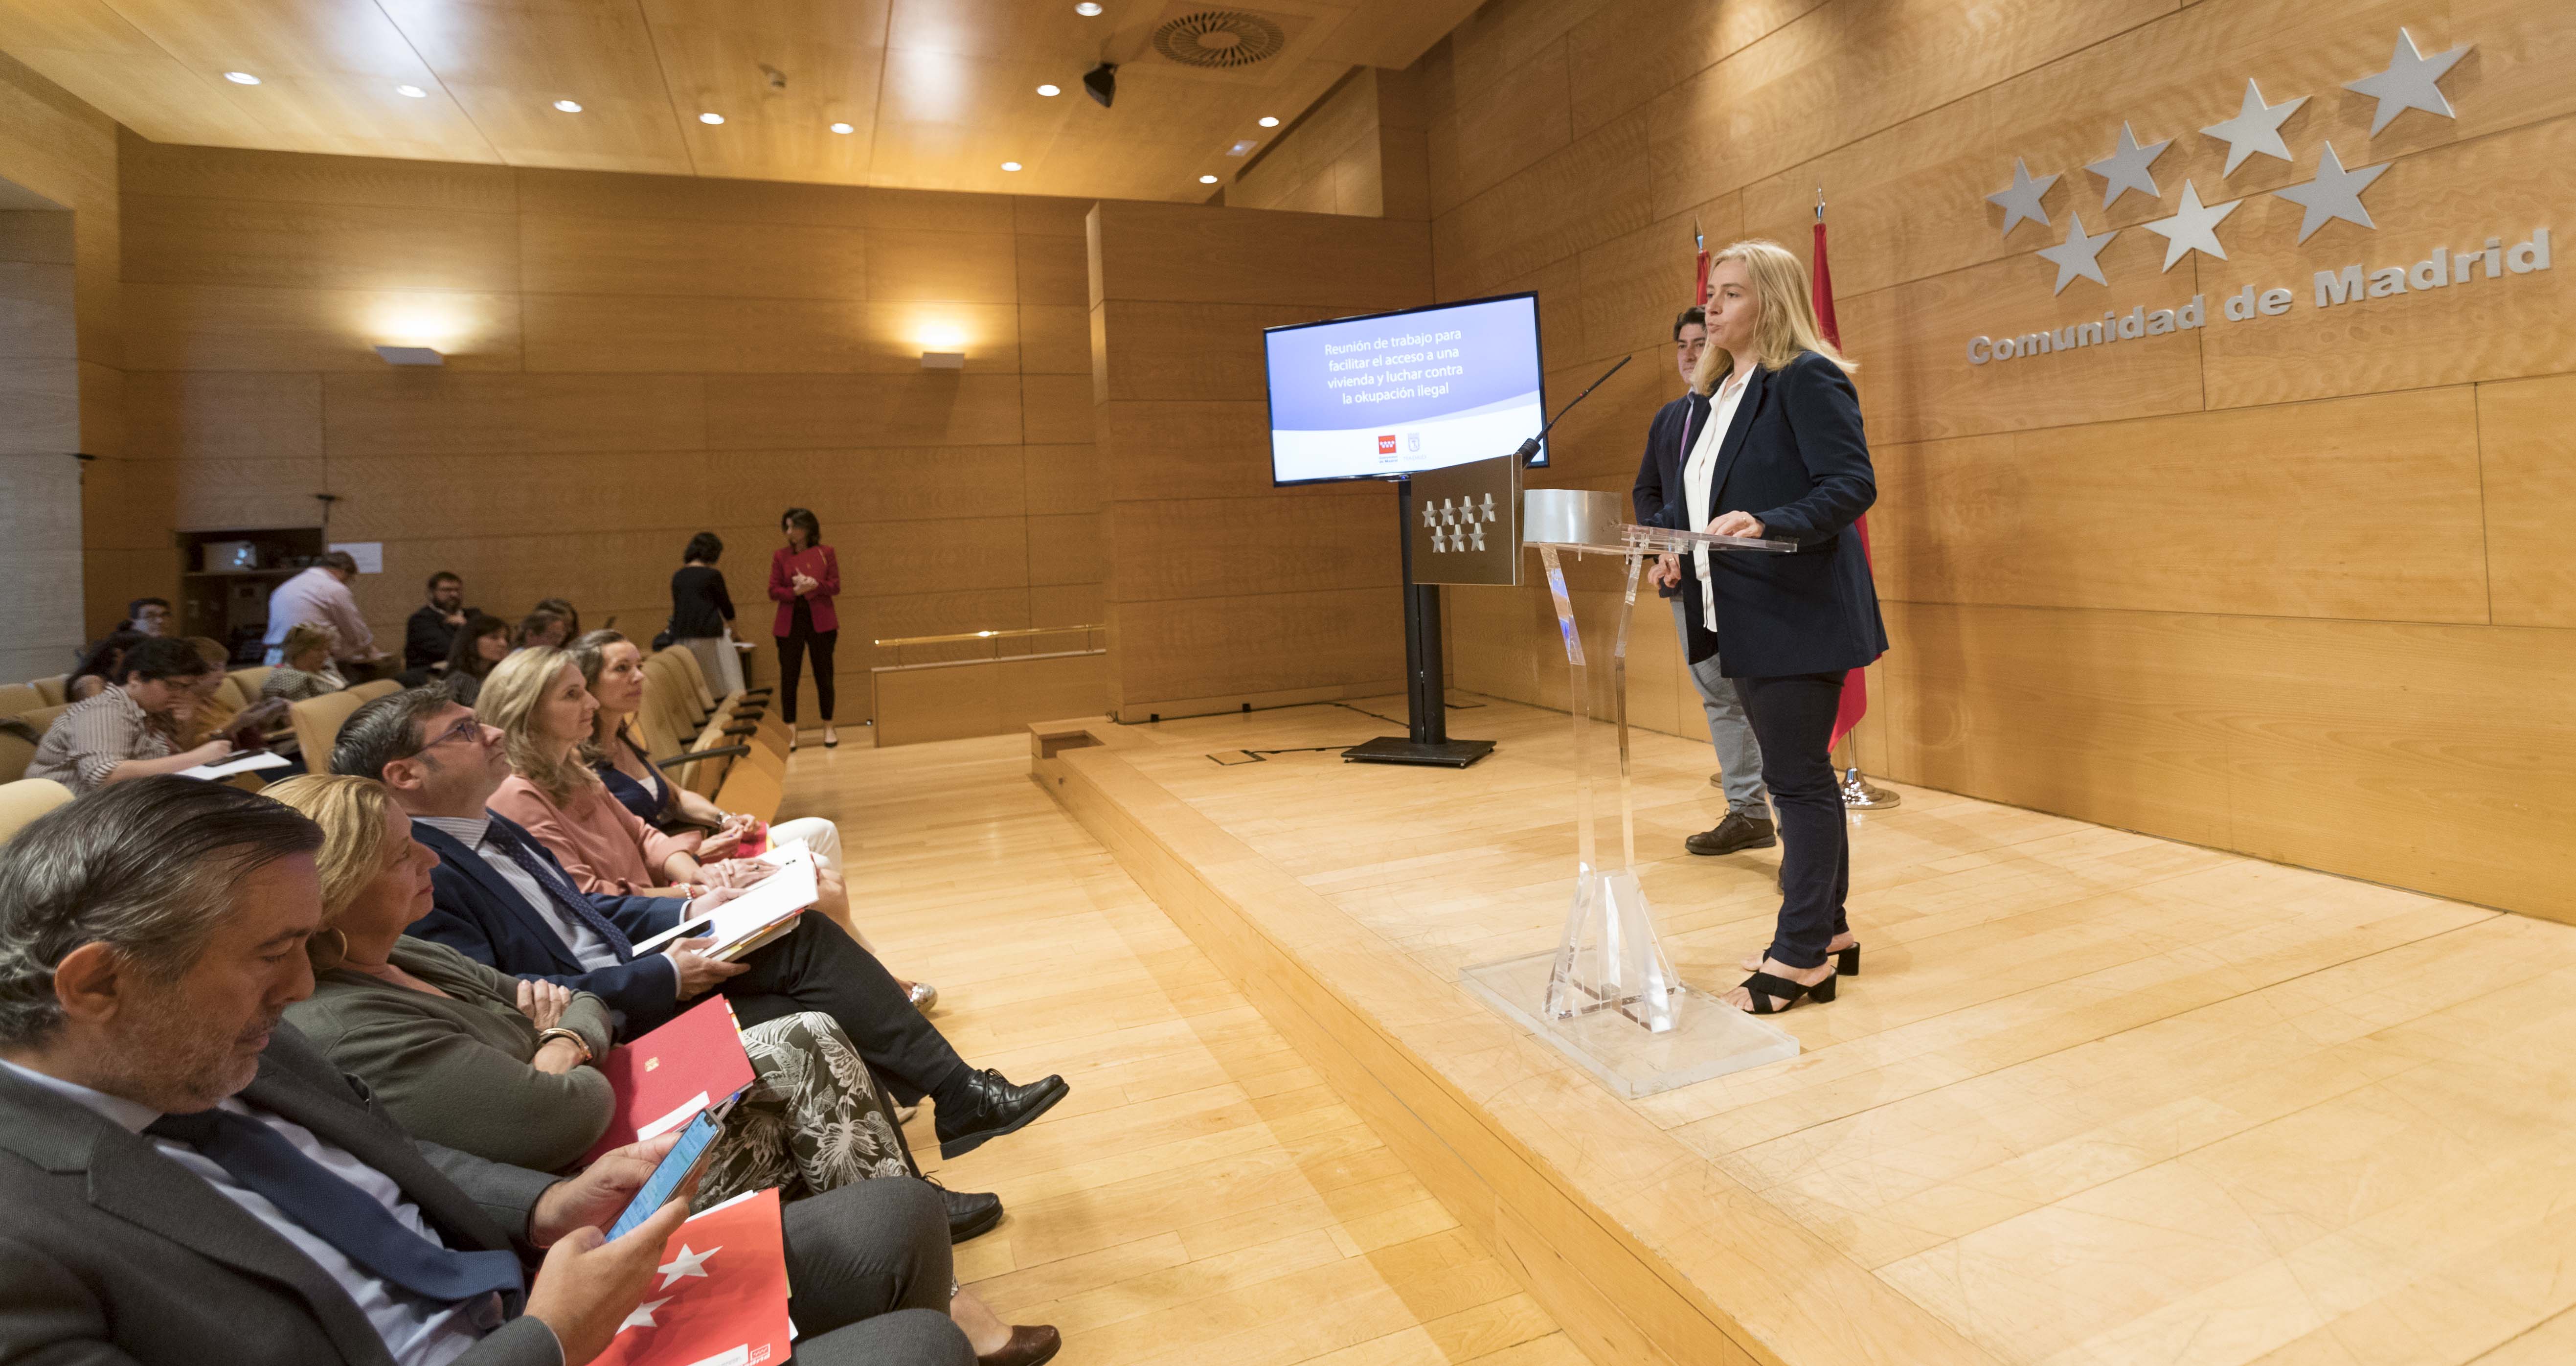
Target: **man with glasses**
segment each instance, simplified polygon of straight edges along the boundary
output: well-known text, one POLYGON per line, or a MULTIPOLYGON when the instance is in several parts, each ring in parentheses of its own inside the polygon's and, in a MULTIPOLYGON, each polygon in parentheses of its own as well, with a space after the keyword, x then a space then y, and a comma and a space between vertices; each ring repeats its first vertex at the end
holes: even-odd
POLYGON ((502 734, 436 688, 422 688, 382 697, 357 710, 342 729, 330 760, 334 772, 380 779, 412 820, 416 837, 438 853, 442 864, 433 875, 435 909, 410 930, 509 974, 538 978, 597 995, 620 1014, 619 1038, 637 1037, 676 1014, 683 1002, 713 989, 724 994, 745 1026, 812 1009, 832 1016, 901 1105, 932 1098, 943 1157, 954 1157, 1024 1127, 1069 1093, 1058 1075, 1021 1086, 965 1062, 873 955, 823 915, 803 915, 794 930, 736 963, 709 957, 707 939, 681 939, 662 952, 638 956, 633 945, 685 922, 691 905, 673 897, 612 896, 581 892, 542 843, 485 805, 510 771, 502 734))
MULTIPOLYGON (((1721 771, 1710 780, 1725 791, 1730 811, 1715 828, 1688 836, 1684 845, 1691 854, 1712 856, 1776 846, 1777 841, 1762 778, 1760 750, 1733 682, 1721 674, 1718 654, 1690 667, 1721 771)), ((1639 525, 1664 525, 1664 505, 1683 496, 1681 468, 1702 433, 1711 407, 1707 397, 1688 393, 1661 408, 1652 421, 1632 496, 1639 525)), ((1675 368, 1687 388, 1706 348, 1705 310, 1695 305, 1680 311, 1673 328, 1675 368)), ((1678 559, 1666 554, 1651 571, 1660 595, 1671 601, 1677 633, 1687 638, 1678 559)))

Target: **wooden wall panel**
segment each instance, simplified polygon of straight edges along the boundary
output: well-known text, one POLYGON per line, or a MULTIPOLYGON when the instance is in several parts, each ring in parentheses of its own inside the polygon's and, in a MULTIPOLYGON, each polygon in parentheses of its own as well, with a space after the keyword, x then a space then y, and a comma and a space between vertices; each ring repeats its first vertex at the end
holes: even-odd
MULTIPOLYGON (((1102 562, 1081 203, 173 148, 127 139, 137 172, 125 213, 138 227, 123 249, 131 385, 122 402, 139 462, 93 481, 98 507, 160 508, 135 542, 100 549, 169 563, 168 526, 317 523, 327 491, 334 539, 382 541, 387 571, 360 579, 360 600, 379 635, 394 635, 432 569, 463 572, 472 602, 512 619, 549 594, 647 636, 668 616, 667 581, 691 532, 718 532, 742 638, 768 643, 766 568, 782 507, 814 508, 844 564, 839 720, 865 720, 875 638, 1029 626, 1038 579, 1049 619, 1097 620, 1102 562), (398 327, 438 331, 444 368, 393 370, 371 352, 398 327), (924 370, 919 353, 963 345, 965 372, 924 370)), ((0 355, 25 312, 0 307, 0 355)))
POLYGON ((2576 428, 2568 418, 2576 409, 2576 376, 2565 376, 2478 386, 2478 430, 2482 449, 2486 549, 2490 569, 2494 619, 2500 625, 2576 628, 2576 553, 2570 553, 2569 528, 2576 525, 2576 428))

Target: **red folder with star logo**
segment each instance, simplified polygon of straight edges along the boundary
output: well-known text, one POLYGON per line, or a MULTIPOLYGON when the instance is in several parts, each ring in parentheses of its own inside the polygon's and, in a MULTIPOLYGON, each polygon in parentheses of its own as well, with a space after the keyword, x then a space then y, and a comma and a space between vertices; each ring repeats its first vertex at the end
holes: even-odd
POLYGON ((786 1361, 793 1349, 778 1192, 770 1189, 744 1195, 692 1217, 669 1239, 657 1272, 604 1353, 595 1359, 599 1366, 758 1366, 786 1361))
POLYGON ((630 1043, 613 1048, 597 1065, 612 1087, 616 1107, 606 1127, 580 1164, 586 1165, 612 1149, 677 1130, 698 1112, 749 1087, 755 1077, 728 1000, 712 993, 708 999, 630 1043))

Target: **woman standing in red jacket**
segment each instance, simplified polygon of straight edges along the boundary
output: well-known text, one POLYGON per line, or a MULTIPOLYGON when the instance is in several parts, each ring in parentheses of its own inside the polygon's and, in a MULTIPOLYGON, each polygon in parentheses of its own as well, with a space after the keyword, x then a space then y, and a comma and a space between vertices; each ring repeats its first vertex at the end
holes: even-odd
POLYGON ((769 596, 779 603, 774 629, 781 663, 781 716, 793 732, 797 716, 797 691, 803 660, 811 651, 825 747, 837 747, 838 739, 834 726, 835 688, 833 657, 838 625, 832 601, 840 588, 836 553, 821 542, 818 519, 812 511, 800 507, 787 509, 780 520, 787 544, 774 552, 768 587, 769 596))

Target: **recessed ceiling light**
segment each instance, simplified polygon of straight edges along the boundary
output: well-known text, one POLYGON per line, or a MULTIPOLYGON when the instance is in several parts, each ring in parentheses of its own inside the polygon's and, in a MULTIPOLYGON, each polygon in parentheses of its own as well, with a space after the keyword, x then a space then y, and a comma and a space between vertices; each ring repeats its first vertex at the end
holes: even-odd
POLYGON ((835 134, 847 135, 854 132, 854 127, 848 122, 836 122, 830 125, 830 131, 835 134))
POLYGON ((1281 121, 1275 117, 1265 116, 1258 120, 1258 126, 1265 128, 1277 127, 1281 121))
POLYGON ((1001 169, 1007 172, 1016 172, 1022 169, 1022 164, 1016 161, 1006 161, 1001 164, 1001 169))
POLYGON ((1060 88, 1056 85, 1049 83, 1036 86, 1036 93, 1043 97, 1054 97, 1061 93, 1060 88))
POLYGON ((1212 174, 1203 174, 1198 179, 1200 184, 1214 184, 1218 183, 1219 177, 1212 174))
POLYGON ((397 93, 405 97, 418 99, 425 98, 427 93, 423 88, 414 85, 405 84, 395 87, 397 93))
POLYGON ((224 74, 225 79, 233 83, 248 86, 255 86, 261 84, 261 78, 249 73, 241 71, 229 71, 224 74))
POLYGON ((1087 17, 1097 16, 1102 13, 1102 6, 1089 0, 1083 0, 1083 3, 1077 3, 1074 8, 1078 14, 1087 17))
POLYGON ((552 107, 558 111, 568 113, 581 113, 583 106, 571 99, 560 99, 553 102, 552 107))
POLYGON ((712 112, 702 112, 698 117, 700 123, 708 125, 721 125, 726 121, 723 115, 712 112))

